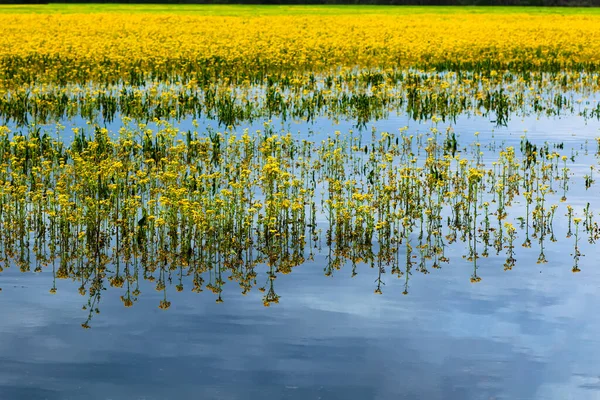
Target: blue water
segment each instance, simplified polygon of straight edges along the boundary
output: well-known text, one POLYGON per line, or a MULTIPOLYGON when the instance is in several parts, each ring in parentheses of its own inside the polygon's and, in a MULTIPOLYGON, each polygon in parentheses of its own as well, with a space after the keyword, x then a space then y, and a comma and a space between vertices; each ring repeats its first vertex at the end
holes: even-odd
MULTIPOLYGON (((243 297, 235 282, 226 283, 221 305, 212 293, 177 292, 169 287, 170 310, 157 309, 162 296, 149 284, 142 287, 138 303, 126 309, 119 298, 124 290, 109 288, 102 296, 99 315, 95 316, 88 331, 80 328, 88 313, 80 308, 87 301, 77 293, 78 284, 59 280, 57 294, 50 294, 52 271, 22 274, 14 265, 0 274, 0 399, 96 400, 221 399, 225 400, 284 399, 339 399, 343 400, 416 399, 468 400, 473 399, 600 399, 600 313, 600 272, 597 268, 600 250, 582 238, 581 273, 572 274, 571 241, 564 240, 564 223, 554 226, 560 242, 546 244, 547 264, 536 264, 538 250, 517 248, 517 266, 511 271, 503 271, 503 255, 478 260, 481 283, 469 283, 473 265, 460 257, 468 250, 456 245, 449 250, 451 262, 425 276, 413 269, 406 296, 404 280, 386 274, 382 295, 375 294, 377 272, 366 265, 359 266, 358 275, 352 279, 349 265, 325 278, 326 257, 322 254, 275 280, 280 303, 265 307, 256 288, 243 297)), ((517 146, 525 129, 532 142, 566 142, 565 148, 583 150, 587 139, 590 155, 580 164, 569 166, 580 178, 593 161, 600 123, 576 118, 552 119, 527 118, 512 121, 508 128, 494 128, 480 120, 459 120, 453 129, 466 138, 479 130, 482 143, 493 134, 496 142, 517 146)), ((588 191, 577 191, 568 203, 583 206, 587 201, 598 215, 598 183, 588 191)), ((391 131, 408 124, 400 119, 378 122, 377 129, 391 131)), ((333 129, 348 130, 342 123, 333 129)), ((411 128, 425 131, 429 125, 411 128)), ((259 286, 265 275, 259 273, 259 286)))
MULTIPOLYGON (((221 304, 215 303, 213 294, 171 293, 172 308, 164 312, 156 307, 162 295, 147 288, 133 308, 124 308, 117 295, 105 294, 101 314, 96 316, 90 331, 79 328, 85 314, 79 309, 84 302, 73 285, 61 284, 56 295, 49 294, 50 274, 24 275, 13 269, 3 272, 0 315, 0 398, 9 399, 307 399, 594 399, 600 394, 599 339, 600 320, 596 311, 600 278, 591 256, 583 264, 581 274, 571 274, 570 268, 553 261, 539 267, 532 252, 529 257, 521 256, 518 267, 506 273, 491 261, 482 261, 482 282, 469 284, 469 265, 458 262, 426 276, 414 274, 409 294, 402 296, 403 284, 390 277, 382 295, 374 295, 373 272, 365 269, 352 279, 348 269, 339 271, 331 278, 323 277, 323 259, 298 267, 290 275, 277 278, 277 291, 282 297, 279 304, 264 308, 257 290, 245 297, 231 289, 221 304)), ((550 250, 549 260, 560 258, 550 250)))

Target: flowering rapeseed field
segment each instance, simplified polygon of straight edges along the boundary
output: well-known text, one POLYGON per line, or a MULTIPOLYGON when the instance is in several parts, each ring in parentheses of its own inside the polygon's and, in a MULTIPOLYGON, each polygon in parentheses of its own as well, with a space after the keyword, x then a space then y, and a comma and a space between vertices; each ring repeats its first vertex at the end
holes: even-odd
POLYGON ((600 15, 507 14, 477 13, 374 15, 316 15, 220 16, 182 15, 165 13, 139 14, 115 13, 65 14, 3 14, 0 8, 0 71, 4 87, 34 80, 41 82, 71 82, 127 80, 142 73, 144 79, 181 79, 186 82, 202 74, 225 78, 255 77, 284 71, 289 73, 330 71, 345 67, 412 68, 446 70, 529 70, 558 71, 567 69, 595 71, 600 63, 600 15))
MULTIPOLYGON (((227 280, 237 282, 245 295, 258 285, 265 307, 280 300, 273 287, 278 274, 287 274, 326 247, 328 276, 350 263, 354 276, 363 264, 376 270, 376 293, 382 293, 386 269, 403 281, 405 295, 412 271, 427 273, 449 262, 448 246, 457 242, 473 268, 471 282, 479 282, 477 259, 496 253, 505 271, 515 268, 519 248, 537 247, 537 263, 546 263, 545 245, 557 241, 553 220, 560 218, 572 243, 573 272, 578 272, 584 237, 591 244, 600 238, 600 231, 590 207, 565 206, 572 189, 593 190, 595 165, 582 177, 570 172, 578 153, 562 143, 534 143, 524 134, 518 148, 493 142, 482 145, 478 136, 463 143, 451 127, 442 124, 465 114, 486 117, 503 126, 513 115, 576 115, 597 119, 600 108, 592 99, 600 89, 600 15, 542 13, 418 12, 370 14, 210 15, 152 12, 36 13, 0 8, 0 113, 5 125, 0 128, 0 271, 14 263, 23 271, 53 269, 52 293, 57 292, 57 278, 78 281, 80 294, 88 296, 86 328, 106 286, 121 288, 124 306, 132 306, 143 289, 139 282, 150 281, 165 295, 158 307, 168 309, 167 291, 173 281, 176 290, 213 291, 220 303, 227 280), (320 142, 275 129, 270 118, 310 121, 348 117, 363 130, 369 121, 385 118, 394 111, 431 124, 427 131, 416 134, 403 127, 394 132, 333 132, 320 142), (247 122, 262 122, 262 129, 251 131, 239 126, 247 122), (216 119, 222 128, 218 132, 201 124, 216 119), (264 283, 257 278, 259 265, 267 269, 264 283), (118 121, 118 130, 111 133, 106 125, 118 121)), ((585 155, 596 157, 596 145, 585 143, 585 155)))

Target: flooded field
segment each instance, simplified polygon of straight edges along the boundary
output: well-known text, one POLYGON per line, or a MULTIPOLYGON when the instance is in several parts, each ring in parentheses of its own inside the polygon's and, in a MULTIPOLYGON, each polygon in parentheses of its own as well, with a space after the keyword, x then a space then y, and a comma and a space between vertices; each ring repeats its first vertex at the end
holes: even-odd
POLYGON ((598 272, 600 125, 599 19, 595 14, 486 13, 462 11, 360 16, 356 15, 183 15, 165 11, 130 15, 121 11, 34 14, 0 9, 0 93, 0 399, 156 399, 185 398, 244 399, 272 398, 301 399, 597 399, 600 395, 597 304, 598 272), (433 23, 451 29, 448 34, 427 29, 433 23), (63 39, 52 47, 47 40, 54 35, 63 39), (470 31, 484 25, 487 35, 470 31))

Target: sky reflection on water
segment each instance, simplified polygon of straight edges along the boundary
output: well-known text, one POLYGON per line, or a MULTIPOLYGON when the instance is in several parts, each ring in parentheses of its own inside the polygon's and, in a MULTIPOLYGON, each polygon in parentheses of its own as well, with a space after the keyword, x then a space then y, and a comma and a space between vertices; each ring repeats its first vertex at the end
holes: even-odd
MULTIPOLYGON (((124 308, 115 289, 110 288, 102 298, 101 313, 88 331, 79 327, 87 312, 80 310, 86 300, 77 294, 77 284, 62 280, 55 296, 48 292, 52 279, 51 271, 24 275, 15 268, 6 269, 0 276, 0 399, 149 399, 451 399, 600 399, 600 317, 596 311, 599 300, 600 273, 595 269, 598 252, 595 245, 586 247, 579 274, 572 274, 568 243, 547 246, 548 265, 537 265, 535 249, 520 252, 515 270, 503 272, 501 255, 478 261, 482 282, 469 284, 471 264, 461 259, 461 249, 453 248, 452 262, 426 276, 413 272, 409 295, 403 296, 403 281, 387 276, 383 295, 373 294, 375 273, 364 265, 354 279, 348 266, 329 278, 323 277, 324 255, 276 279, 281 302, 265 309, 257 289, 242 297, 234 284, 226 285, 223 304, 215 304, 213 294, 170 291, 171 308, 165 312, 156 306, 162 297, 147 282, 139 301, 131 308, 124 308)), ((524 128, 531 140, 567 141, 598 136, 598 122, 525 119, 496 134, 496 140, 519 141, 524 128)), ((454 130, 467 137, 477 130, 477 124, 459 121, 454 130)), ((375 125, 380 129, 392 130, 405 125, 392 119, 375 125)), ((490 132, 489 125, 483 125, 481 140, 490 132)), ((594 199, 595 191, 580 198, 594 199)))
POLYGON ((14 270, 4 271, 0 337, 0 397, 8 399, 159 399, 182 398, 250 399, 274 398, 291 399, 424 399, 594 399, 599 395, 600 381, 598 333, 600 326, 595 307, 600 276, 591 267, 578 275, 552 261, 540 268, 533 255, 514 270, 506 273, 501 268, 489 269, 483 281, 473 286, 467 279, 469 264, 456 263, 427 276, 415 275, 409 296, 402 296, 400 283, 390 279, 382 297, 372 294, 369 270, 352 279, 345 269, 332 278, 322 277, 323 259, 303 266, 278 281, 281 303, 265 309, 256 290, 244 297, 230 290, 224 303, 217 305, 209 294, 179 293, 172 295, 173 305, 167 312, 155 308, 161 294, 147 290, 132 309, 123 308, 117 296, 105 295, 101 312, 90 331, 79 328, 81 300, 74 285, 64 287, 54 296, 47 292, 48 273, 27 277, 14 270))

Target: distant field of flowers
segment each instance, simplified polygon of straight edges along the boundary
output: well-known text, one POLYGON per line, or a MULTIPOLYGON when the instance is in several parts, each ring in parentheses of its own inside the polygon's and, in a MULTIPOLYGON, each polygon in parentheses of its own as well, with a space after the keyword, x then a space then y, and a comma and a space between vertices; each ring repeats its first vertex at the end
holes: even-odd
POLYGON ((96 13, 90 14, 0 14, 0 69, 3 87, 8 88, 23 84, 44 83, 58 84, 93 81, 99 83, 158 81, 202 82, 207 76, 240 81, 282 74, 291 75, 309 72, 338 72, 340 68, 423 69, 466 71, 539 71, 558 72, 566 69, 596 71, 600 62, 600 15, 543 15, 474 13, 383 15, 311 15, 235 17, 229 16, 192 16, 161 14, 96 13))

